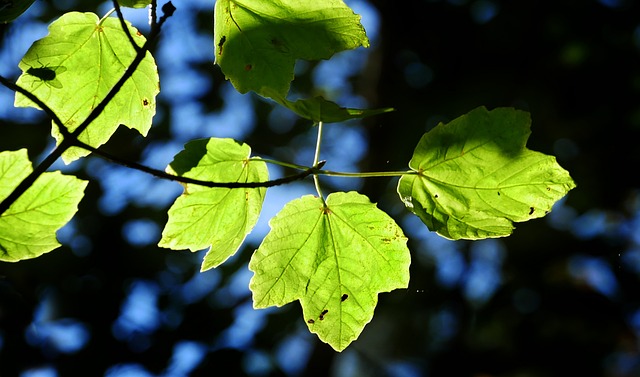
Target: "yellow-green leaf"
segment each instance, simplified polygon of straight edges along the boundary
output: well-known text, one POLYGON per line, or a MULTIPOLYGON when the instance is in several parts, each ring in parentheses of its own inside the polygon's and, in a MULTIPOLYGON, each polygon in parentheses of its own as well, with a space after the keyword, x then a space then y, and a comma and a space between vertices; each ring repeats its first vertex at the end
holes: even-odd
MULTIPOLYGON (((189 249, 193 251, 209 248, 202 265, 202 271, 216 267, 235 254, 248 234, 254 227, 259 217, 267 188, 209 188, 194 184, 187 184, 183 193, 175 202, 169 210, 169 218, 158 246, 174 249, 189 249)), ((268 180, 268 172, 265 162, 255 158, 250 159, 251 150, 249 146, 230 139, 211 138, 191 141, 185 145, 185 149, 177 155, 167 169, 170 173, 203 181, 220 182, 259 182, 268 180)))
POLYGON ((409 166, 415 174, 403 175, 398 184, 398 194, 408 209, 418 216, 430 229, 445 237, 453 239, 477 239, 506 236, 512 233, 514 222, 521 222, 544 216, 550 211, 554 203, 567 194, 575 185, 568 172, 557 164, 555 157, 530 150, 525 147, 530 131, 531 120, 528 113, 510 108, 500 108, 490 111, 481 107, 446 124, 440 124, 424 135, 416 147, 409 166))
MULTIPOLYGON (((41 175, 30 188, 25 191, 0 217, 0 261, 13 262, 37 257, 60 246, 56 238, 56 231, 69 222, 77 210, 78 203, 82 199, 87 182, 72 176, 63 175, 59 172, 48 172, 41 175)), ((0 201, 8 196, 18 185, 22 180, 32 172, 32 166, 28 158, 26 148, 21 150, 0 152, 0 201)))
MULTIPOLYGON (((74 131, 101 101, 121 77, 136 55, 136 51, 124 32, 118 19, 111 16, 101 21, 94 13, 71 12, 64 15, 49 25, 49 35, 33 43, 19 64, 23 72, 17 83, 33 93, 57 114, 69 131, 74 131)), ((80 136, 80 140, 94 147, 104 144, 121 124, 138 131, 143 135, 147 134, 155 113, 156 97, 159 91, 159 81, 156 63, 148 51, 139 67, 101 114, 80 136)), ((63 153, 63 160, 68 163, 90 153, 86 150, 74 147, 63 153)), ((16 93, 15 105, 19 107, 38 107, 21 94, 16 93)), ((138 46, 142 46, 146 38, 127 22, 130 33, 138 46)), ((60 142, 62 135, 54 124, 51 134, 60 142)))
POLYGON ((366 197, 355 192, 329 194, 325 205, 320 198, 309 195, 290 202, 270 222, 271 230, 251 259, 249 268, 255 273, 249 285, 253 293, 254 307, 281 306, 298 299, 302 305, 304 319, 310 331, 340 352, 357 338, 373 316, 379 293, 407 287, 409 279, 410 254, 402 231, 394 221, 366 197))

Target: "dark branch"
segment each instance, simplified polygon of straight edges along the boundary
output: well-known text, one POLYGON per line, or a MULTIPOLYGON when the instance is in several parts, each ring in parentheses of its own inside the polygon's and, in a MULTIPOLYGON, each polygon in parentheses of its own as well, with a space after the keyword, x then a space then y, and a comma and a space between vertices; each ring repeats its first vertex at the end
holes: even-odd
POLYGON ((52 120, 58 127, 61 133, 65 138, 70 135, 70 134, 61 120, 53 110, 41 100, 36 96, 32 93, 21 87, 11 82, 7 79, 0 75, 0 83, 6 87, 10 89, 23 95, 33 102, 49 116, 52 120))
POLYGON ((149 14, 149 23, 152 28, 154 28, 156 24, 157 20, 157 0, 152 0, 150 5, 149 14))
POLYGON ((120 6, 117 0, 113 0, 113 4, 115 9, 122 28, 124 32, 129 40, 132 46, 138 53, 141 48, 136 43, 127 26, 120 6))
POLYGON ((306 178, 306 177, 318 173, 327 161, 321 161, 316 165, 305 170, 299 173, 272 180, 256 182, 216 182, 200 180, 183 176, 178 176, 134 162, 123 159, 87 145, 79 142, 84 145, 77 145, 83 148, 89 150, 93 153, 113 162, 132 169, 141 171, 161 179, 165 179, 187 184, 193 184, 211 188, 227 188, 231 189, 244 188, 266 188, 285 184, 306 178))
MULTIPOLYGON (((318 172, 324 165, 326 161, 321 161, 316 165, 296 174, 273 180, 258 182, 216 182, 206 181, 180 176, 173 175, 135 162, 129 161, 100 150, 81 141, 78 138, 77 132, 70 133, 61 120, 54 111, 34 94, 19 86, 0 76, 0 82, 8 88, 25 96, 41 108, 52 120, 58 126, 60 133, 64 136, 63 144, 67 145, 66 149, 71 146, 79 147, 87 150, 103 158, 126 167, 144 172, 159 178, 170 180, 182 183, 200 185, 206 187, 228 188, 232 189, 237 188, 250 188, 271 187, 288 183, 301 179, 318 172)), ((14 202, 6 203, 8 198, 0 204, 0 209, 2 213, 14 202)), ((53 154, 57 160, 64 150, 56 154, 60 149, 60 145, 45 161, 49 160, 53 154)), ((171 9, 173 6, 169 4, 169 8, 162 7, 166 15, 172 14, 175 8, 171 9)), ((116 1, 113 1, 119 13, 119 8, 116 1)), ((139 55, 147 52, 138 51, 139 55)), ((44 162, 37 167, 44 166, 44 162)), ((123 22, 123 28, 126 28, 123 22)), ((122 22, 124 18, 120 18, 122 22)))
POLYGON ((126 167, 144 172, 159 178, 170 180, 182 183, 201 185, 205 187, 234 188, 248 188, 271 187, 288 183, 302 179, 312 174, 319 172, 325 163, 325 160, 299 173, 274 180, 255 182, 218 182, 206 181, 175 175, 115 156, 83 142, 79 140, 69 133, 61 120, 53 110, 36 96, 32 93, 17 85, 12 83, 0 75, 0 83, 12 90, 20 93, 28 98, 39 106, 53 121, 58 127, 62 135, 66 138, 70 138, 73 146, 85 149, 105 159, 126 167))

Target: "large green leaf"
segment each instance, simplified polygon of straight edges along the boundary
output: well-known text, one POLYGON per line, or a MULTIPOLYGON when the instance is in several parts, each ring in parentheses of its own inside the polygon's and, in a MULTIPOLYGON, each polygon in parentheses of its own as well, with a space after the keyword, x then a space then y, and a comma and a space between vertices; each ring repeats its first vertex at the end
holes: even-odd
POLYGON ((217 0, 215 6, 214 34, 216 62, 237 90, 242 93, 254 91, 263 96, 271 96, 269 89, 280 97, 285 99, 294 76, 294 64, 296 59, 314 60, 327 59, 337 52, 356 48, 360 46, 369 47, 369 41, 357 15, 340 0, 318 0, 314 1, 284 0, 265 1, 261 0, 217 0))
POLYGON ((271 230, 251 259, 249 268, 255 273, 250 283, 255 307, 281 306, 296 300, 300 301, 308 328, 336 350, 341 351, 357 338, 367 323, 372 319, 379 293, 407 287, 409 279, 410 254, 402 231, 393 220, 366 197, 355 192, 330 194, 326 201, 326 207, 320 198, 309 195, 290 202, 270 222, 271 230))
POLYGON ((568 172, 557 164, 555 157, 529 150, 525 147, 530 131, 530 118, 528 113, 510 108, 500 108, 490 111, 482 106, 446 124, 440 124, 422 137, 415 150, 409 166, 416 173, 402 176, 397 187, 402 202, 432 230, 447 238, 456 239, 476 239, 507 236, 513 231, 512 222, 520 222, 546 215, 551 209, 554 203, 576 186, 568 172))
MULTIPOLYGON (((100 21, 95 14, 72 12, 64 15, 49 25, 49 35, 33 43, 19 64, 23 72, 17 83, 33 93, 53 110, 67 127, 72 132, 101 101, 121 77, 137 54, 116 17, 110 17, 100 21)), ((153 57, 147 52, 145 57, 133 75, 97 119, 81 134, 79 139, 94 147, 105 144, 121 123, 138 131, 145 136, 150 127, 156 104, 155 98, 159 91, 159 78, 153 57)), ((80 148, 71 148, 62 155, 67 163, 90 153, 80 148)), ((37 105, 17 92, 14 105, 22 107, 37 105)), ((139 46, 144 45, 145 39, 132 25, 127 24, 131 34, 139 46)), ((52 134, 59 141, 63 138, 54 124, 52 134)))
MULTIPOLYGON (((0 261, 13 262, 37 257, 60 246, 56 238, 56 231, 68 222, 77 210, 77 205, 83 196, 87 182, 72 176, 66 176, 58 172, 48 172, 41 175, 30 188, 25 191, 0 217, 0 261)), ((0 201, 8 196, 33 169, 25 148, 17 151, 6 151, 0 153, 0 201)))
MULTIPOLYGON (((259 217, 267 188, 209 188, 194 184, 187 184, 183 193, 175 202, 169 210, 169 218, 158 246, 174 249, 189 249, 193 251, 209 248, 202 265, 202 271, 216 267, 236 253, 247 235, 254 227, 259 217)), ((255 158, 250 159, 251 148, 247 145, 239 143, 231 139, 219 139, 213 138, 196 140, 187 143, 184 150, 177 155, 167 169, 169 173, 205 181, 218 182, 259 182, 268 180, 268 171, 265 163, 255 158)))

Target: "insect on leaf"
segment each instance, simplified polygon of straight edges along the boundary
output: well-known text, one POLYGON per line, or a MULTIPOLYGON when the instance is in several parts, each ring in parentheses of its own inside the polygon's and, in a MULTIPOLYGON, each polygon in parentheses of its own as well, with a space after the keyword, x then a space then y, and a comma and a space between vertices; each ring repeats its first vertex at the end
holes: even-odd
MULTIPOLYGON (((49 35, 33 43, 19 64, 23 72, 16 83, 28 89, 52 109, 72 133, 102 100, 121 77, 137 53, 116 17, 109 17, 99 22, 98 16, 92 13, 71 12, 64 15, 49 25, 49 35)), ((155 111, 155 98, 159 91, 158 71, 153 58, 148 51, 140 65, 99 117, 79 136, 80 140, 94 147, 104 144, 121 124, 136 130, 145 136, 150 128, 155 111)), ((63 160, 67 163, 89 154, 85 149, 72 147, 63 154, 63 160)), ((15 93, 15 105, 19 107, 37 107, 34 103, 19 93, 15 93)), ((145 37, 128 23, 126 24, 137 46, 143 46, 145 37)), ((63 136, 53 123, 52 134, 59 143, 63 136)))
POLYGON ((43 83, 54 88, 60 89, 63 87, 61 83, 57 78, 58 75, 67 71, 66 67, 62 66, 58 66, 52 67, 43 66, 41 67, 32 67, 27 70, 26 74, 34 77, 34 81, 31 86, 39 80, 43 83))

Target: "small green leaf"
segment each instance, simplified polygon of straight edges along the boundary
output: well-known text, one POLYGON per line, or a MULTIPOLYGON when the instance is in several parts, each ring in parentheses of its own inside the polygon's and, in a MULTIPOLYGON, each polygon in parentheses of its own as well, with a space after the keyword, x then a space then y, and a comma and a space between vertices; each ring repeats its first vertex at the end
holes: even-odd
POLYGON ((481 107, 446 124, 440 124, 422 137, 410 162, 410 168, 417 173, 402 176, 398 185, 398 193, 405 205, 425 223, 429 229, 445 237, 453 239, 477 239, 508 236, 513 230, 512 222, 521 222, 545 216, 551 209, 554 203, 568 193, 575 185, 568 172, 557 164, 555 157, 529 150, 525 146, 530 133, 530 118, 528 113, 510 108, 500 108, 490 111, 481 107))
MULTIPOLYGON (((183 193, 175 202, 169 210, 169 218, 158 246, 174 249, 189 249, 193 251, 209 248, 201 267, 202 271, 216 267, 235 254, 248 234, 254 227, 259 217, 267 188, 209 188, 193 184, 187 184, 183 193)), ((221 182, 259 182, 268 180, 268 171, 265 163, 254 157, 250 159, 251 148, 247 145, 239 143, 231 139, 220 139, 212 138, 191 141, 185 145, 185 149, 177 155, 166 171, 170 173, 204 181, 221 182)))
MULTIPOLYGON (((100 21, 95 14, 72 12, 64 15, 49 25, 49 35, 33 43, 19 64, 24 73, 19 78, 17 84, 29 90, 54 111, 71 132, 75 130, 101 101, 121 77, 136 55, 136 51, 125 34, 118 19, 112 16, 100 21)), ((154 58, 147 52, 145 57, 133 75, 124 85, 102 113, 80 136, 80 140, 94 147, 105 144, 120 124, 139 131, 142 135, 146 135, 151 126, 152 118, 155 114, 156 96, 159 91, 159 80, 154 58)), ((63 160, 67 163, 89 154, 86 150, 74 147, 63 153, 63 160)), ((37 107, 34 103, 16 92, 15 105, 19 107, 37 107)), ((130 32, 138 46, 142 46, 146 38, 127 22, 130 32)), ((53 124, 52 135, 60 142, 63 136, 53 124)))
POLYGON ((118 0, 118 2, 121 6, 125 7, 136 8, 143 8, 151 4, 151 0, 118 0))
POLYGON ((352 119, 358 119, 393 111, 393 108, 370 109, 361 109, 345 108, 341 107, 335 103, 327 100, 320 96, 308 99, 300 99, 295 101, 290 101, 284 98, 278 98, 275 94, 269 96, 277 102, 304 118, 316 122, 332 123, 345 121, 352 119))
POLYGON ((270 96, 269 91, 285 99, 294 76, 295 59, 315 60, 327 59, 337 52, 356 48, 360 46, 369 47, 369 42, 364 29, 360 23, 360 16, 356 14, 340 0, 324 0, 310 1, 288 0, 269 1, 255 0, 218 0, 215 5, 214 26, 214 39, 216 46, 216 62, 237 90, 242 93, 253 91, 265 97, 270 96))
POLYGON ((295 300, 300 301, 308 328, 336 350, 341 351, 360 335, 365 325, 372 319, 379 293, 407 287, 409 279, 410 254, 402 231, 394 221, 366 197, 355 192, 329 194, 325 205, 320 198, 309 195, 290 202, 270 222, 271 230, 251 259, 249 266, 254 275, 250 283, 255 308, 284 305, 295 300))
MULTIPOLYGON (((72 176, 63 175, 59 172, 47 172, 40 176, 31 187, 24 192, 0 217, 0 261, 15 262, 21 260, 35 258, 60 246, 56 238, 56 231, 69 222, 77 210, 78 203, 82 199, 87 182, 72 176)), ((7 197, 33 169, 28 157, 26 148, 21 150, 0 152, 0 201, 7 197)))

